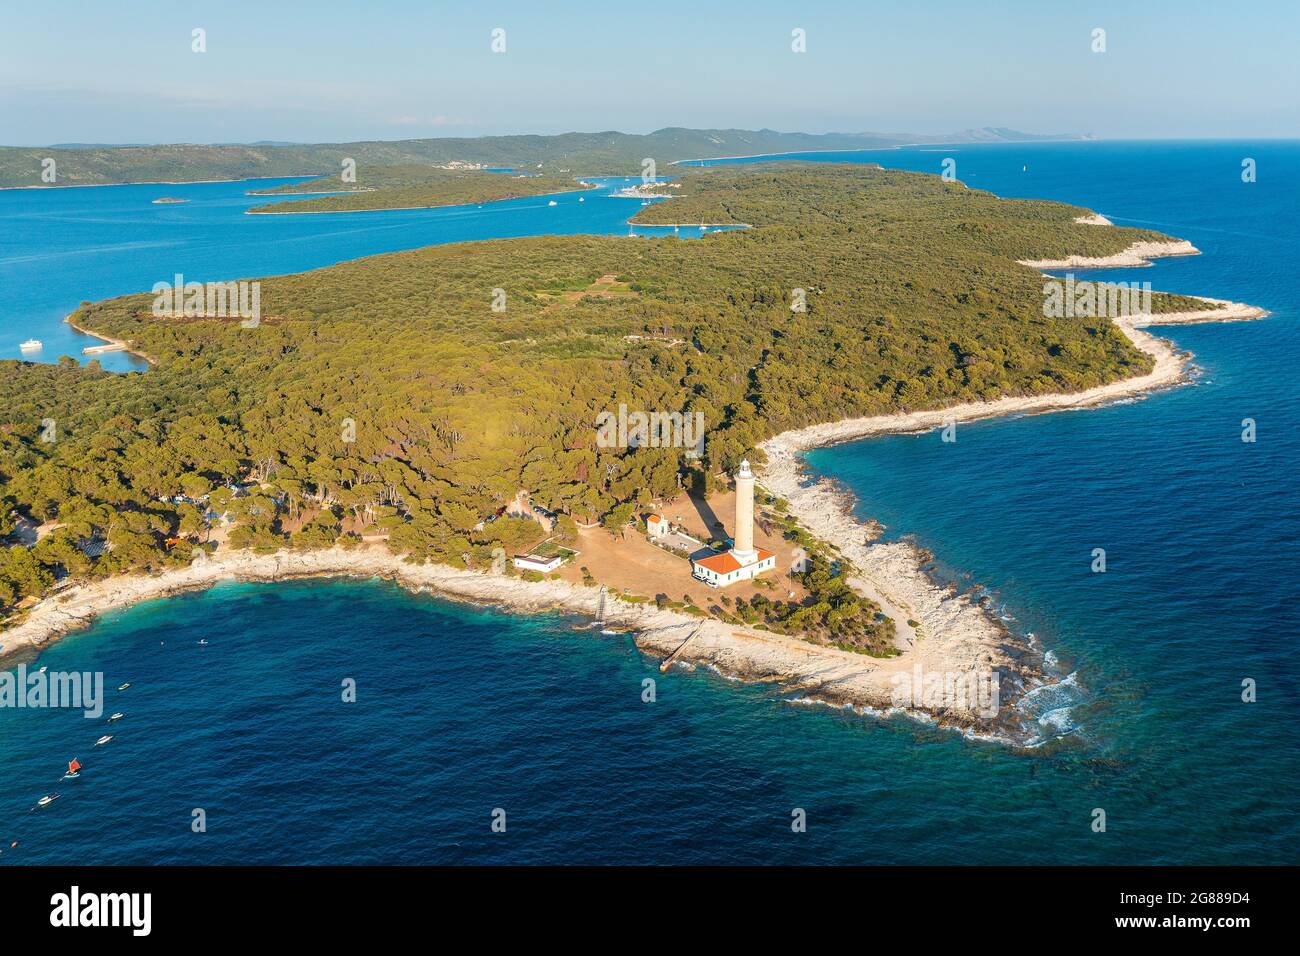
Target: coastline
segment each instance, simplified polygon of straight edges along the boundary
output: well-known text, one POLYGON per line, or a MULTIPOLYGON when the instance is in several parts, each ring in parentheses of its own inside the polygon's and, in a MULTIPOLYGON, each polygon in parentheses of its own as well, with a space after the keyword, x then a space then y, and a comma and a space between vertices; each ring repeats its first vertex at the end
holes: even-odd
MULTIPOLYGON (((608 604, 608 622, 635 630, 637 646, 670 661, 711 667, 723 674, 745 680, 773 681, 814 701, 876 712, 894 712, 895 678, 915 673, 975 674, 999 673, 1001 708, 991 720, 960 701, 929 708, 918 706, 903 712, 972 733, 1022 743, 1029 736, 1015 704, 1024 692, 1052 678, 1043 674, 1042 649, 1013 634, 974 597, 939 585, 925 569, 929 558, 909 542, 874 543, 875 529, 852 516, 853 496, 828 480, 806 483, 803 450, 881 434, 929 430, 954 421, 1090 407, 1183 382, 1190 356, 1138 326, 1252 319, 1267 313, 1248 305, 1207 298, 1204 310, 1113 319, 1130 341, 1155 361, 1150 372, 1079 392, 1016 396, 921 411, 842 420, 783 432, 759 444, 768 459, 758 478, 765 489, 789 502, 791 514, 816 536, 839 549, 858 569, 850 584, 878 603, 897 625, 899 656, 876 658, 775 633, 613 599, 608 604)), ((538 582, 433 564, 414 564, 378 545, 350 549, 334 547, 317 551, 219 552, 191 565, 157 574, 131 574, 71 586, 36 603, 20 624, 0 633, 1 655, 43 647, 48 641, 89 625, 100 613, 229 580, 272 581, 309 577, 385 578, 409 588, 526 612, 553 610, 593 614, 600 589, 549 578, 538 582)), ((1195 254, 1190 242, 1137 243, 1110 259, 1138 265, 1150 256, 1195 254)), ((79 332, 115 342, 70 323, 79 332)))
MULTIPOLYGON (((275 211, 274 206, 291 205, 295 198, 300 198, 310 195, 352 195, 352 191, 337 193, 311 194, 273 194, 291 196, 286 202, 269 204, 272 208, 256 207, 244 210, 244 215, 289 215, 332 214, 403 211, 478 206, 489 203, 502 202, 521 199, 542 198, 595 190, 601 188, 596 186, 586 186, 556 192, 494 199, 486 199, 479 202, 463 202, 401 207, 378 207, 362 209, 324 210, 287 210, 275 211)), ((365 191, 356 191, 363 195, 365 191)))
POLYGON ((646 228, 675 227, 690 228, 698 228, 703 227, 719 229, 730 229, 753 228, 752 224, 744 223, 655 223, 637 222, 635 216, 627 220, 628 224, 634 227, 639 226, 646 228))
POLYGON ((834 545, 855 565, 859 573, 849 583, 876 601, 901 627, 902 616, 917 621, 916 636, 906 653, 883 664, 886 675, 919 664, 926 673, 996 669, 1003 674, 1003 700, 1013 702, 1026 687, 1024 682, 1051 682, 1041 669, 1042 651, 1009 631, 981 603, 954 589, 941 587, 925 569, 930 557, 910 542, 875 543, 877 528, 854 517, 855 497, 829 478, 808 482, 803 451, 884 434, 927 432, 954 422, 1093 407, 1183 383, 1192 354, 1177 351, 1172 343, 1141 330, 1140 325, 1249 320, 1266 316, 1266 310, 1224 300, 1204 299, 1215 308, 1186 312, 1112 319, 1135 346, 1155 359, 1151 372, 1078 392, 1006 397, 992 401, 964 403, 940 409, 848 419, 786 431, 759 444, 768 459, 759 474, 759 482, 770 493, 787 500, 790 510, 813 535, 834 545))
MULTIPOLYGON (((1152 265, 1149 259, 1199 254, 1199 250, 1187 240, 1174 240, 1167 242, 1135 242, 1120 252, 1104 257, 1092 257, 1073 255, 1063 259, 1017 260, 1019 264, 1038 269, 1146 267, 1152 265)), ((1074 220, 1084 224, 1100 225, 1104 223, 1089 220, 1084 216, 1074 220)))
POLYGON ((303 178, 315 178, 326 174, 318 173, 296 174, 269 176, 253 176, 230 179, 216 179, 198 180, 133 182, 54 184, 18 186, 0 186, 0 191, 7 190, 54 189, 160 185, 185 185, 246 182, 246 181, 303 178))
MULTIPOLYGON (((843 420, 784 432, 759 444, 769 460, 759 474, 764 489, 789 501, 790 513, 815 535, 840 549, 859 569, 851 584, 876 602, 896 621, 902 653, 894 658, 875 658, 778 634, 613 599, 606 603, 609 623, 634 629, 636 645, 649 652, 687 665, 704 665, 741 680, 774 681, 815 701, 873 712, 893 712, 894 677, 920 669, 926 673, 999 672, 1003 705, 993 720, 957 707, 912 710, 910 714, 979 734, 1022 742, 1025 736, 1013 704, 1026 689, 1043 681, 1040 652, 1015 635, 969 595, 939 586, 925 570, 926 556, 909 542, 873 543, 874 529, 852 516, 853 496, 827 480, 805 483, 803 450, 876 435, 933 429, 947 422, 1089 407, 1180 383, 1190 356, 1135 325, 1252 319, 1264 311, 1237 303, 1206 300, 1217 308, 1115 322, 1137 347, 1156 359, 1152 372, 1077 393, 1018 396, 924 411, 843 420)), ((49 641, 89 625, 104 612, 230 580, 273 581, 312 577, 385 578, 415 590, 527 612, 553 610, 591 614, 598 604, 599 588, 550 579, 538 582, 441 565, 409 563, 380 546, 258 555, 247 551, 220 552, 196 564, 158 574, 131 574, 71 587, 34 605, 23 622, 0 634, 4 657, 21 649, 38 649, 49 641)))
POLYGON ((1268 312, 1262 308, 1232 301, 1201 296, 1190 296, 1210 304, 1211 308, 1191 311, 1128 316, 1126 320, 1129 325, 1140 328, 1155 326, 1218 322, 1250 321, 1268 316, 1268 312))
POLYGON ((1075 393, 1049 393, 1040 395, 1008 396, 991 401, 963 403, 943 408, 850 419, 786 431, 760 444, 765 451, 779 459, 812 449, 883 434, 922 432, 938 428, 950 421, 957 422, 1096 406, 1180 383, 1192 355, 1177 351, 1171 342, 1141 330, 1145 326, 1254 320, 1268 315, 1266 310, 1241 303, 1205 298, 1206 302, 1221 306, 1188 312, 1132 316, 1112 320, 1135 346, 1155 359, 1155 367, 1146 374, 1123 379, 1075 393))
POLYGON ((132 348, 125 340, 117 339, 86 329, 72 321, 72 313, 63 320, 76 331, 80 333, 100 340, 108 344, 119 346, 118 350, 135 356, 148 363, 151 367, 157 364, 155 359, 143 352, 132 348))
MULTIPOLYGON (((502 574, 457 569, 446 565, 409 563, 381 546, 256 554, 248 551, 220 552, 191 565, 157 574, 129 574, 73 586, 36 604, 22 623, 0 633, 4 657, 22 650, 37 650, 59 637, 91 625, 102 613, 231 581, 266 582, 329 577, 391 580, 410 590, 532 613, 550 611, 593 615, 599 601, 600 588, 552 579, 532 583, 502 574)), ((662 658, 689 665, 704 665, 735 679, 774 682, 827 703, 880 710, 892 707, 890 674, 911 668, 915 661, 908 657, 880 659, 779 634, 659 609, 653 604, 628 604, 613 598, 606 602, 606 625, 634 629, 636 646, 662 658)), ((949 709, 940 723, 987 732, 991 723, 978 715, 949 709)))

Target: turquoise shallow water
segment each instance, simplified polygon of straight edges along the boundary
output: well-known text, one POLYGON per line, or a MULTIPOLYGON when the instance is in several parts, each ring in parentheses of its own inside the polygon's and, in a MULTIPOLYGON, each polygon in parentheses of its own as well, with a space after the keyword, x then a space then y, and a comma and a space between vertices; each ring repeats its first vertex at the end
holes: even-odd
MULTIPOLYGON (((560 617, 519 618, 359 581, 230 586, 121 611, 40 656, 51 670, 103 670, 112 689, 108 708, 125 712, 108 747, 90 747, 104 726, 70 711, 0 711, 0 864, 170 862, 434 862, 1287 863, 1296 859, 1295 789, 1300 783, 1299 706, 1292 647, 1299 625, 1296 547, 1297 295, 1288 269, 1299 251, 1296 143, 1086 143, 909 150, 846 156, 934 172, 954 154, 960 179, 1002 194, 1064 199, 1192 240, 1205 254, 1108 276, 1252 302, 1274 311, 1267 321, 1162 331, 1197 356, 1197 384, 1103 409, 961 425, 956 445, 930 435, 894 437, 813 452, 811 467, 846 483, 891 535, 910 535, 939 556, 938 573, 964 587, 988 587, 1014 627, 1034 632, 1073 679, 1043 707, 1045 745, 1029 752, 964 739, 898 717, 883 721, 798 703, 771 687, 739 685, 705 670, 662 674, 623 637, 595 635, 560 617), (58 783, 59 769, 73 755, 88 765, 80 781, 58 783), (1258 159, 1259 182, 1240 183, 1241 157, 1258 159), (1108 550, 1107 574, 1089 573, 1092 548, 1108 550), (208 833, 189 832, 193 808, 208 810, 208 833), (1258 703, 1240 702, 1241 679, 1258 681, 1258 703), (1259 441, 1240 442, 1242 418, 1258 421, 1259 441), (28 809, 51 788, 64 796, 46 811, 28 809), (808 811, 807 833, 790 832, 794 807, 808 811), (358 701, 342 703, 340 681, 356 678, 358 701), (643 678, 659 680, 656 703, 641 701, 643 678), (507 833, 490 833, 491 812, 506 810, 507 833), (1106 809, 1107 832, 1090 831, 1093 809, 1106 809)), ((288 257, 276 267, 223 264, 220 275, 305 269, 288 257)), ((80 300, 77 274, 47 274, 69 300, 80 300)))

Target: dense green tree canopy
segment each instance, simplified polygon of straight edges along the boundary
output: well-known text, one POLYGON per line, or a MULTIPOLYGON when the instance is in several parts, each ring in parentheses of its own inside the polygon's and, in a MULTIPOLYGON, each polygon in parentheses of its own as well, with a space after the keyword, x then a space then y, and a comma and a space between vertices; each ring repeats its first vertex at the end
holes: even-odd
MULTIPOLYGON (((155 318, 147 293, 84 306, 76 324, 127 341, 157 362, 148 372, 112 376, 94 365, 0 362, 0 507, 9 531, 19 519, 63 525, 32 550, 15 544, 0 559, 0 604, 43 592, 57 573, 97 575, 188 560, 216 513, 232 523, 231 544, 259 548, 318 546, 377 530, 389 533, 393 549, 421 558, 456 563, 483 559, 496 543, 517 544, 518 527, 490 519, 524 487, 544 507, 590 524, 732 467, 774 432, 822 421, 1008 395, 1083 389, 1147 370, 1150 362, 1107 320, 1044 317, 1042 278, 1014 259, 1077 252, 1106 254, 1153 233, 1075 225, 1073 206, 1001 199, 926 176, 854 166, 796 165, 694 170, 683 175, 684 198, 644 209, 644 217, 731 218, 754 226, 703 238, 537 237, 429 247, 262 281, 260 326, 245 329, 237 318, 155 318), (692 460, 678 447, 606 447, 597 439, 597 416, 620 408, 703 415, 704 457, 692 460), (86 557, 85 541, 107 542, 101 555, 86 557), (240 498, 227 485, 252 489, 240 498)), ((1158 296, 1157 310, 1182 303, 1158 296)))

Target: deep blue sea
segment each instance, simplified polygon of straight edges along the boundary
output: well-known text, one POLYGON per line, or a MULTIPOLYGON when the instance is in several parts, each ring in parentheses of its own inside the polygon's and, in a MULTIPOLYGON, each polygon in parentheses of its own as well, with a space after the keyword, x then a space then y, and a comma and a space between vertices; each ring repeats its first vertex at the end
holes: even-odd
MULTIPOLYGON (((862 161, 937 173, 951 156, 959 179, 1002 195, 1060 199, 1191 240, 1204 254, 1099 275, 1249 302, 1272 310, 1265 321, 1159 330, 1196 356, 1196 383, 1107 408, 959 425, 956 444, 932 434, 871 440, 811 453, 813 470, 844 482, 891 536, 908 535, 937 554, 937 573, 960 586, 990 590, 1013 628, 1032 632, 1056 658, 1066 685, 1044 713, 1044 746, 1029 750, 970 740, 898 717, 882 720, 795 702, 796 695, 727 680, 705 669, 660 673, 625 637, 598 635, 561 616, 525 618, 406 593, 386 583, 326 582, 228 586, 126 609, 47 649, 33 666, 105 672, 112 728, 68 710, 0 710, 0 863, 427 863, 1294 863, 1299 849, 1300 705, 1293 646, 1300 633, 1297 495, 1300 296, 1292 276, 1300 244, 1300 142, 1094 143, 916 148, 798 158, 862 161), (80 780, 60 782, 61 767, 74 755, 86 765, 80 780), (1257 160, 1258 182, 1241 182, 1241 160, 1257 160), (1092 550, 1106 548, 1107 572, 1091 574, 1092 550), (791 832, 792 809, 807 811, 807 833, 791 832), (642 702, 643 678, 658 679, 657 701, 642 702), (207 833, 190 832, 194 809, 206 810, 207 833), (1241 441, 1242 419, 1256 420, 1258 441, 1241 441), (1257 702, 1241 702, 1243 678, 1257 682, 1257 702), (60 801, 34 812, 36 798, 57 789, 60 801), (496 808, 506 811, 506 833, 490 831, 496 808), (340 699, 346 678, 356 680, 356 702, 340 699), (1106 832, 1091 830, 1096 808, 1106 810, 1106 832)), ((392 248, 537 231, 623 233, 636 200, 588 200, 579 211, 528 199, 479 209, 269 218, 240 216, 248 183, 0 193, 0 330, 16 342, 35 331, 42 339, 79 300, 144 289, 178 267, 202 280, 294 271, 392 248), (148 206, 154 195, 196 196, 185 206, 148 206)))

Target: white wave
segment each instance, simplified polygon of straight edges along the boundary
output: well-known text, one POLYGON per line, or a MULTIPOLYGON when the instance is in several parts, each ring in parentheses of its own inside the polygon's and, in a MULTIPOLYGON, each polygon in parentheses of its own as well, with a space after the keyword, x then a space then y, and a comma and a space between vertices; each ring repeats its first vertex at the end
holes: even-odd
POLYGON ((1022 697, 1020 703, 1021 707, 1034 703, 1040 695, 1050 696, 1077 689, 1077 670, 1061 680, 1043 683, 1027 691, 1022 697))
POLYGON ((1076 727, 1072 722, 1072 707, 1064 706, 1049 711, 1038 718, 1038 723, 1045 727, 1053 727, 1062 732, 1072 731, 1076 727))

